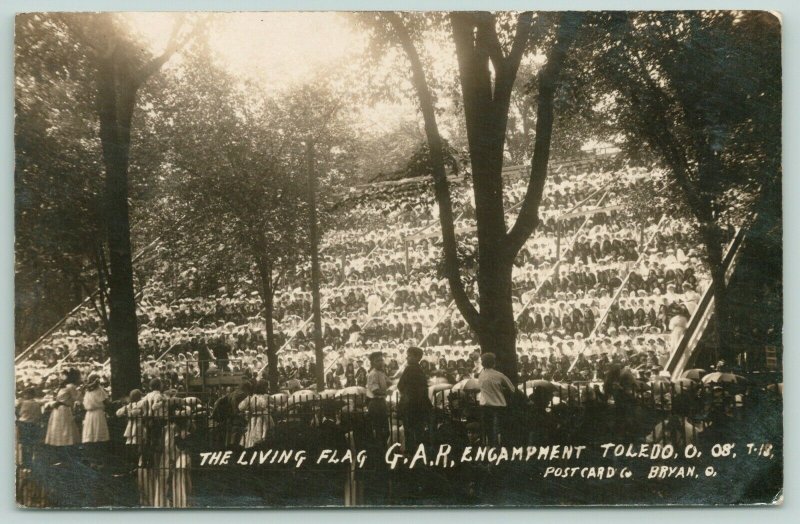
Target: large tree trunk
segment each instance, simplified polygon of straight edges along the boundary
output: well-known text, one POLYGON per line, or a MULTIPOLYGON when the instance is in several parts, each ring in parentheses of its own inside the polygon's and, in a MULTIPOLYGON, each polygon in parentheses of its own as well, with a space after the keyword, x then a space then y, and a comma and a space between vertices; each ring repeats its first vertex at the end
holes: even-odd
POLYGON ((503 263, 495 257, 495 261, 481 270, 479 281, 479 294, 481 318, 481 327, 476 331, 482 353, 491 352, 497 356, 497 369, 506 375, 512 382, 517 383, 516 327, 514 317, 512 297, 512 275, 511 266, 503 263))
MULTIPOLYGON (((465 103, 465 110, 470 116, 466 119, 476 127, 480 121, 493 120, 497 122, 494 128, 473 129, 470 150, 478 239, 478 297, 480 320, 475 330, 483 353, 491 352, 497 356, 497 369, 505 374, 512 382, 517 383, 516 331, 512 299, 512 266, 515 253, 511 253, 507 246, 502 174, 505 119, 502 115, 507 115, 508 105, 495 100, 493 104, 499 104, 499 110, 493 119, 489 116, 498 106, 490 107, 474 102, 470 111, 465 103)), ((464 83, 464 92, 469 86, 464 83)))
POLYGON ((100 124, 100 134, 106 174, 106 217, 109 254, 109 322, 108 337, 111 366, 112 397, 117 398, 127 395, 132 389, 141 387, 140 358, 133 277, 128 196, 128 169, 131 138, 130 129, 136 94, 136 88, 125 60, 118 60, 116 50, 100 60, 99 75, 98 108, 100 124))
POLYGON ((478 226, 478 294, 480 321, 475 329, 480 345, 482 353, 493 352, 497 357, 497 368, 516 384, 517 376, 516 335, 512 297, 512 273, 513 257, 506 254, 505 233, 505 225, 502 194, 502 157, 494 166, 486 165, 479 167, 480 171, 473 173, 476 203, 476 214, 478 226), (500 199, 496 196, 500 192, 500 199))
POLYGON ((309 193, 309 233, 311 256, 311 280, 313 327, 313 336, 315 348, 315 361, 314 373, 318 391, 324 390, 324 357, 323 348, 320 292, 321 278, 318 255, 318 233, 316 199, 316 176, 314 162, 314 145, 309 141, 307 145, 307 161, 309 193))
MULTIPOLYGON (((106 219, 109 253, 109 270, 108 283, 110 290, 108 299, 109 319, 108 337, 111 366, 112 396, 118 398, 128 394, 131 389, 141 387, 141 376, 134 285, 128 199, 128 174, 132 119, 139 87, 169 59, 191 37, 186 37, 179 41, 178 36, 182 22, 175 25, 164 53, 140 65, 139 47, 120 37, 120 30, 114 22, 112 13, 94 14, 95 31, 99 37, 99 42, 90 43, 97 55, 97 111, 99 116, 101 145, 106 174, 106 219)), ((74 28, 81 39, 87 37, 77 24, 74 28)))

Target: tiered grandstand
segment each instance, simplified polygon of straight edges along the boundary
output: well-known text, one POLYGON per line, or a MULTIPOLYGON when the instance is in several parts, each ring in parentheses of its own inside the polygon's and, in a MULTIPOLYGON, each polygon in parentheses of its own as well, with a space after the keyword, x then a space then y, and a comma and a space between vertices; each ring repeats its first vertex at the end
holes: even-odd
MULTIPOLYGON (((633 169, 622 172, 605 171, 601 155, 561 164, 551 170, 540 211, 542 223, 520 252, 514 270, 514 304, 518 327, 519 367, 522 380, 584 381, 597 380, 612 361, 622 360, 646 375, 682 372, 711 309, 706 295, 711 281, 699 246, 692 239, 689 223, 666 217, 629 212, 625 197, 636 185, 650 183, 650 173, 633 169)), ((362 195, 350 209, 345 225, 326 233, 321 251, 323 336, 326 347, 326 386, 331 389, 360 385, 358 366, 366 364, 365 354, 380 349, 386 353, 390 372, 400 367, 405 346, 418 345, 425 349, 427 370, 454 383, 471 375, 477 362, 475 339, 451 299, 446 283, 436 270, 442 254, 436 210, 428 183, 419 179, 379 184, 357 189, 362 195)), ((264 325, 259 298, 252 281, 233 289, 221 288, 213 295, 201 293, 195 267, 170 268, 170 279, 156 257, 148 257, 148 284, 137 292, 144 379, 160 375, 178 388, 200 372, 196 363, 204 347, 230 372, 256 375, 266 368, 264 325)), ((107 344, 102 322, 87 301, 16 358, 18 387, 33 385, 47 390, 56 370, 67 367, 108 376, 107 344)), ((276 294, 275 318, 281 377, 312 383, 311 298, 303 272, 276 294)), ((466 238, 476 227, 469 180, 454 177, 452 187, 457 233, 466 238)), ((528 182, 524 166, 506 169, 507 221, 512 222, 528 182)))

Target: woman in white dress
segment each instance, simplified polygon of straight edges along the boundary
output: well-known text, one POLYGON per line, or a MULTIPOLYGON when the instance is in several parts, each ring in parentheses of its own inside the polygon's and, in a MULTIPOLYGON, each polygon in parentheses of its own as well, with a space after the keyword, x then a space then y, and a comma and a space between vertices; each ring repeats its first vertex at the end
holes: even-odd
POLYGON ((169 398, 166 402, 168 413, 168 420, 164 433, 164 451, 161 458, 160 477, 159 485, 162 490, 158 507, 188 507, 191 490, 191 456, 187 443, 193 429, 192 416, 192 409, 179 398, 169 398))
POLYGON ((85 414, 82 427, 82 439, 84 455, 91 467, 98 467, 108 458, 104 456, 110 439, 105 410, 108 395, 99 382, 99 376, 91 373, 84 388, 82 404, 85 410, 85 414))
POLYGON ((248 423, 246 431, 241 440, 241 445, 245 448, 251 448, 256 446, 262 442, 266 437, 267 432, 273 425, 269 407, 269 398, 267 394, 267 384, 263 381, 258 381, 255 386, 253 394, 247 397, 239 403, 238 408, 248 419, 248 423))
POLYGON ((49 404, 52 409, 48 423, 45 445, 63 448, 78 445, 80 437, 77 425, 74 418, 73 408, 80 398, 80 393, 77 387, 80 381, 80 373, 74 369, 70 369, 65 372, 62 384, 58 390, 54 401, 49 404))
POLYGON ((100 384, 98 375, 90 375, 86 385, 83 400, 83 404, 86 414, 83 422, 82 435, 82 442, 85 444, 91 444, 108 442, 110 439, 105 410, 106 402, 109 398, 108 394, 100 384))
POLYGON ((143 431, 141 418, 144 412, 142 404, 142 393, 140 389, 135 389, 130 392, 128 400, 130 401, 116 411, 116 416, 121 417, 127 417, 128 421, 123 435, 125 438, 125 444, 129 446, 138 446, 142 441, 143 431))
POLYGON ((127 417, 127 422, 124 434, 127 453, 126 457, 132 469, 137 467, 137 460, 139 456, 139 447, 143 442, 143 430, 142 417, 144 412, 144 408, 142 404, 142 393, 140 389, 135 389, 130 392, 128 399, 129 402, 116 411, 116 417, 127 417))

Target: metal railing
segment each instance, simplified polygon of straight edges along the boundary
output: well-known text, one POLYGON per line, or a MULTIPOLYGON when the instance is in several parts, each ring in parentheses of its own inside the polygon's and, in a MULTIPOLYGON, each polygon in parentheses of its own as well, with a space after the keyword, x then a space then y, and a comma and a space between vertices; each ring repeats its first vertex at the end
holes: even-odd
MULTIPOLYGON (((411 457, 417 443, 429 446, 500 445, 508 447, 543 446, 555 442, 566 445, 589 445, 608 442, 671 444, 676 447, 748 440, 749 432, 781 411, 781 401, 773 384, 744 381, 735 383, 682 380, 678 382, 616 383, 606 386, 595 383, 560 384, 533 380, 519 387, 502 412, 481 407, 476 389, 455 391, 444 384, 429 389, 430 403, 411 412, 392 392, 384 402, 367 398, 362 390, 351 393, 302 391, 269 396, 236 392, 218 396, 176 398, 151 392, 143 401, 113 406, 104 416, 109 429, 108 439, 78 447, 45 446, 46 418, 31 426, 18 425, 17 451, 18 501, 27 505, 54 506, 130 506, 179 507, 208 504, 209 497, 226 490, 233 501, 245 489, 288 484, 298 475, 305 492, 285 493, 284 505, 329 489, 335 498, 327 503, 341 505, 358 485, 381 471, 396 483, 417 482, 419 478, 389 472, 383 457, 391 446, 411 457), (344 461, 334 464, 316 458, 349 452, 358 466, 344 461), (82 489, 75 492, 75 476, 82 478, 82 489)), ((280 499, 259 499, 262 505, 280 504, 280 499)), ((83 413, 69 412, 80 421, 83 413)))

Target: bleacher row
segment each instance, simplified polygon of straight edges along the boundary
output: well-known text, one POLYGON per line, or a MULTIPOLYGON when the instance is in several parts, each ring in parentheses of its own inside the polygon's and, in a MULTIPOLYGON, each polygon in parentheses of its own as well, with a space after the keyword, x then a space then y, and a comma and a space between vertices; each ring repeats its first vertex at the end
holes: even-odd
MULTIPOLYGON (((638 184, 650 183, 650 174, 644 170, 606 171, 599 160, 554 169, 546 185, 540 211, 541 225, 520 252, 514 267, 514 308, 517 318, 521 379, 590 380, 599 376, 611 361, 622 360, 646 373, 659 373, 710 280, 688 223, 632 213, 625 208, 625 195, 638 184)), ((441 254, 437 209, 425 182, 373 187, 348 210, 347 220, 325 235, 321 251, 323 338, 326 348, 326 386, 340 388, 358 385, 368 352, 384 350, 390 372, 398 370, 407 345, 423 345, 428 372, 455 382, 471 376, 477 364, 475 339, 451 299, 446 281, 436 273, 441 254)), ((200 371, 195 363, 202 347, 235 370, 257 375, 265 367, 265 329, 260 300, 253 281, 244 281, 233 290, 222 286, 214 295, 200 292, 198 269, 189 261, 177 269, 152 256, 139 272, 149 275, 139 301, 139 338, 145 378, 160 376, 176 387, 200 371)), ((97 313, 89 306, 80 309, 17 364, 17 386, 49 388, 59 368, 76 367, 85 376, 93 372, 108 380, 106 337, 97 313)), ((313 349, 308 268, 301 268, 275 296, 275 319, 281 377, 306 383, 313 378, 313 349)), ((457 232, 465 239, 475 227, 471 184, 460 179, 452 187, 457 232)), ((507 223, 512 224, 528 183, 523 171, 507 176, 506 191, 507 223)))

